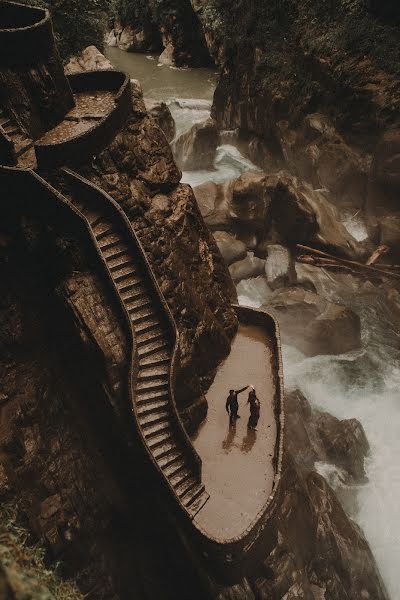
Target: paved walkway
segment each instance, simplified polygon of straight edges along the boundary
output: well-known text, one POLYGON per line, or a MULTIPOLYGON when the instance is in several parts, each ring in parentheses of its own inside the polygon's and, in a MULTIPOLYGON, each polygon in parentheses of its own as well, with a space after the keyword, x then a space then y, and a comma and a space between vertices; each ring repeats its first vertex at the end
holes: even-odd
POLYGON ((272 342, 260 327, 241 325, 232 346, 231 353, 220 368, 207 396, 209 406, 207 418, 193 441, 195 447, 202 459, 203 466, 202 479, 209 494, 210 498, 195 520, 208 534, 220 539, 230 539, 239 535, 251 524, 271 493, 274 473, 272 463, 277 431, 273 410, 273 399, 275 384, 272 372, 272 342), (239 395, 239 413, 241 417, 234 426, 230 427, 225 405, 229 389, 239 389, 248 384, 253 385, 261 402, 261 414, 257 431, 248 430, 247 425, 249 415, 248 390, 239 395))

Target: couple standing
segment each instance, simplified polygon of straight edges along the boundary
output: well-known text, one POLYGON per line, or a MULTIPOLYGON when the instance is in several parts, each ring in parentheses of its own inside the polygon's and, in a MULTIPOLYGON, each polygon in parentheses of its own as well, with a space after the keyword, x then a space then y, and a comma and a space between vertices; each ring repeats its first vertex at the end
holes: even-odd
POLYGON ((244 391, 250 387, 251 389, 249 393, 248 402, 246 403, 250 404, 250 415, 248 423, 248 428, 255 430, 260 416, 260 402, 257 397, 256 392, 253 386, 246 386, 238 391, 230 390, 229 395, 226 401, 226 409, 230 417, 230 424, 233 425, 240 416, 238 414, 238 410, 239 406, 238 401, 238 394, 244 391))

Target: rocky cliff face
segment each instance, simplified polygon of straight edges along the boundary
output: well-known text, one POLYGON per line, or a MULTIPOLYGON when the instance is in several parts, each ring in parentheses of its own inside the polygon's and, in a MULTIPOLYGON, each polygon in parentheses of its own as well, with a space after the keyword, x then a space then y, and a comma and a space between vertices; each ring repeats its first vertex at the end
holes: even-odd
MULTIPOLYGON (((0 310, 0 502, 8 501, 33 534, 45 544, 50 560, 63 560, 63 574, 73 576, 83 594, 96 598, 156 597, 160 598, 205 597, 191 558, 181 544, 178 533, 157 501, 158 492, 142 473, 140 455, 132 451, 129 430, 129 408, 126 403, 128 349, 118 305, 103 276, 99 262, 80 223, 67 211, 43 204, 38 197, 29 203, 5 192, 0 236, 1 244, 0 276, 7 292, 2 296, 0 310)), ((179 184, 180 176, 165 137, 146 110, 137 87, 133 116, 111 145, 80 171, 111 193, 123 207, 135 227, 178 324, 181 338, 182 364, 178 401, 188 427, 199 422, 207 409, 201 388, 228 350, 237 325, 231 303, 236 294, 227 269, 213 239, 204 224, 190 188, 179 184)), ((96 63, 98 56, 89 51, 85 56, 96 63)), ((75 61, 75 69, 85 63, 85 57, 75 61)))
POLYGON ((129 2, 125 0, 119 0, 114 7, 114 25, 106 40, 109 45, 116 46, 128 51, 138 51, 161 50, 160 62, 170 65, 198 67, 213 64, 209 53, 201 24, 192 8, 190 0, 168 0, 160 3, 155 0, 136 0, 129 2))
POLYGON ((268 170, 283 166, 318 187, 328 189, 335 203, 359 208, 367 203, 376 241, 380 241, 385 236, 375 219, 380 207, 392 208, 399 183, 394 184, 393 171, 398 169, 399 108, 400 104, 399 41, 396 22, 399 16, 398 10, 388 3, 380 9, 372 2, 366 3, 356 0, 349 2, 335 1, 330 4, 292 0, 265 3, 254 0, 244 7, 243 2, 232 5, 221 0, 193 0, 192 4, 202 22, 210 51, 221 66, 221 74, 215 95, 213 113, 221 129, 236 129, 247 142, 247 151, 255 162, 268 170))
POLYGON ((356 420, 339 421, 328 414, 312 410, 308 401, 297 391, 287 396, 286 446, 287 452, 283 476, 282 494, 278 510, 274 520, 275 547, 269 555, 253 567, 247 578, 241 583, 220 593, 219 600, 252 600, 256 599, 291 600, 302 598, 309 600, 352 600, 356 598, 387 599, 386 592, 367 542, 358 526, 347 517, 337 497, 324 478, 317 474, 314 469, 316 461, 328 461, 338 466, 350 481, 359 482, 363 479, 363 460, 369 450, 362 427, 356 420))

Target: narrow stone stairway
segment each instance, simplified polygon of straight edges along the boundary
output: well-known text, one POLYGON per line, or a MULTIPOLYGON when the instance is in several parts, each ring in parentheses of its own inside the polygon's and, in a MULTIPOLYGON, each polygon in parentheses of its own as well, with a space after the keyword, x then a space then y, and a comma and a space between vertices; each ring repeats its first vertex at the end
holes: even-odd
POLYGON ((130 319, 137 350, 137 369, 133 384, 132 396, 134 404, 133 409, 142 439, 149 453, 170 485, 180 503, 193 519, 209 497, 201 480, 200 468, 193 459, 195 451, 183 432, 171 396, 170 372, 174 348, 171 339, 170 325, 165 315, 165 309, 156 291, 146 263, 137 248, 135 241, 121 221, 122 217, 118 209, 113 206, 111 199, 89 183, 78 182, 78 194, 74 185, 60 186, 56 180, 50 183, 60 191, 86 219, 90 226, 94 239, 130 319), (105 201, 110 205, 104 211, 105 201))
POLYGON ((0 108, 0 125, 5 133, 10 138, 14 145, 17 162, 17 166, 22 168, 26 167, 33 168, 36 166, 36 159, 33 145, 33 141, 29 136, 18 124, 13 117, 9 116, 3 108, 0 108))

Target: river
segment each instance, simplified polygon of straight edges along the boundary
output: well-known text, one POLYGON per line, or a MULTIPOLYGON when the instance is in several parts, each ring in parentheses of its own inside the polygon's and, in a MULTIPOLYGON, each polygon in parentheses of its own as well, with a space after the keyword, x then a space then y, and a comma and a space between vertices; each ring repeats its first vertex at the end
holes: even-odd
MULTIPOLYGON (((392 600, 400 598, 400 476, 400 404, 399 400, 400 372, 399 361, 400 335, 379 287, 360 293, 359 284, 349 276, 322 280, 321 293, 328 298, 347 304, 361 316, 363 348, 359 351, 337 356, 321 356, 307 358, 290 345, 290 339, 284 341, 284 375, 286 389, 300 388, 314 406, 324 409, 340 418, 358 418, 364 427, 372 450, 366 462, 367 483, 358 487, 356 507, 348 508, 350 514, 361 526, 369 542, 392 600)), ((157 57, 126 53, 118 49, 109 48, 106 54, 114 65, 140 80, 146 97, 165 101, 169 106, 177 124, 178 135, 209 115, 217 75, 213 69, 175 69, 158 65, 157 57)), ((221 182, 231 180, 247 170, 256 168, 231 144, 222 144, 217 151, 213 170, 185 172, 182 181, 195 185, 208 181, 221 182)), ((262 277, 241 282, 238 286, 240 303, 257 306, 267 302, 268 290, 262 277)), ((325 464, 318 464, 318 469, 340 493, 341 487, 340 473, 325 464)), ((366 234, 364 224, 348 215, 345 224, 354 236, 362 240, 366 234)))

